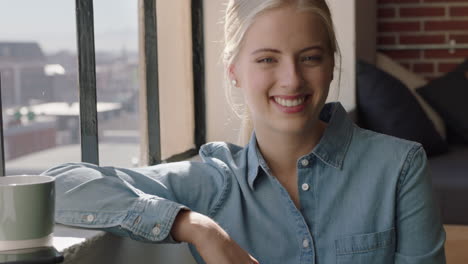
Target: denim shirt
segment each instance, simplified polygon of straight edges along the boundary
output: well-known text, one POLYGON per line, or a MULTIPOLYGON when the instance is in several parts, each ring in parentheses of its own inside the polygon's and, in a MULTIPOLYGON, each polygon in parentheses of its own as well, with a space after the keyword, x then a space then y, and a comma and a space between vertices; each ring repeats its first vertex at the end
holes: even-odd
MULTIPOLYGON (((254 133, 247 147, 220 142, 208 143, 200 149, 201 162, 179 162, 134 169, 103 167, 82 163, 61 165, 43 173, 47 175, 56 176, 56 221, 66 225, 100 229, 145 242, 174 242, 170 235, 170 230, 177 214, 183 207, 207 215, 219 223, 238 244, 263 264, 332 264, 380 263, 417 264, 445 263, 444 243, 445 234, 433 196, 425 153, 420 144, 361 129, 353 123, 340 103, 329 103, 323 108, 320 119, 329 123, 318 145, 308 154, 297 160, 297 186, 299 191, 300 209, 296 207, 286 190, 273 175, 258 149, 254 133)), ((194 247, 190 246, 197 263, 204 263, 194 247)))

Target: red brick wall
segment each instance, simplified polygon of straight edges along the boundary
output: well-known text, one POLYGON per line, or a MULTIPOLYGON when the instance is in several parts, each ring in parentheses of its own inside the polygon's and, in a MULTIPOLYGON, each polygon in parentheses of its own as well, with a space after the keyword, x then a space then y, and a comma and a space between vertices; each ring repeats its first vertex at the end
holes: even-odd
MULTIPOLYGON (((393 46, 399 44, 403 45, 422 44, 449 44, 451 40, 455 40, 457 44, 468 44, 468 0, 378 0, 378 33, 377 46, 387 45, 393 46)), ((437 50, 391 50, 385 51, 385 53, 409 69, 427 78, 431 79, 442 75, 446 72, 451 70, 458 64, 464 61, 468 56, 468 48, 466 49, 456 49, 452 54, 449 49, 437 50)))

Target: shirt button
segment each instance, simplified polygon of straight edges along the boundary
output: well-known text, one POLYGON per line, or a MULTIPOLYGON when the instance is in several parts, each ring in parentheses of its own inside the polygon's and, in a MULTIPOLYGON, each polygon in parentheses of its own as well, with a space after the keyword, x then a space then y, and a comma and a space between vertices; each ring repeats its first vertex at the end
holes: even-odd
POLYGON ((310 187, 309 184, 305 183, 303 184, 302 185, 302 190, 304 191, 308 191, 310 187))
POLYGON ((309 161, 306 159, 302 159, 301 162, 302 166, 304 166, 304 167, 309 165, 309 161))
POLYGON ((89 222, 93 222, 94 218, 95 220, 94 215, 90 214, 86 216, 86 221, 89 222))
POLYGON ((160 226, 159 224, 157 225, 152 229, 152 233, 155 235, 159 235, 161 232, 160 226))
POLYGON ((309 240, 308 239, 304 239, 302 244, 304 248, 308 248, 309 246, 309 240))

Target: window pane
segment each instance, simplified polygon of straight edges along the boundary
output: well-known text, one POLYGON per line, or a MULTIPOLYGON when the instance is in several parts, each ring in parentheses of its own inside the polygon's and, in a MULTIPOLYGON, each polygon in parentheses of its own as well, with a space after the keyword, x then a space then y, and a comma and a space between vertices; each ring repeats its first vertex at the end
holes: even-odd
POLYGON ((138 90, 139 92, 138 67, 138 1, 118 0, 100 0, 94 2, 94 12, 96 63, 96 78, 98 107, 99 155, 100 164, 117 166, 130 167, 138 165, 138 161, 140 149, 139 125, 140 123, 138 90), (109 7, 113 7, 110 13, 109 7))
POLYGON ((80 161, 79 133, 78 116, 79 112, 78 103, 78 88, 76 46, 75 6, 73 0, 14 0, 0 0, 0 69, 2 76, 2 96, 5 144, 6 170, 7 175, 29 173, 38 173, 49 167, 59 163, 76 161, 80 161))

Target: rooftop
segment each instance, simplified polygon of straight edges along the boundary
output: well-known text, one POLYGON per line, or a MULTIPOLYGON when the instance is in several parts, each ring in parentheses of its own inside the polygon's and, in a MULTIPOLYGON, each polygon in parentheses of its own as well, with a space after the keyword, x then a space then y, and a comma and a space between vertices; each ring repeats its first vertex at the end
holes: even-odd
POLYGON ((22 60, 41 60, 46 58, 41 48, 37 42, 0 42, 0 59, 8 58, 22 60))

